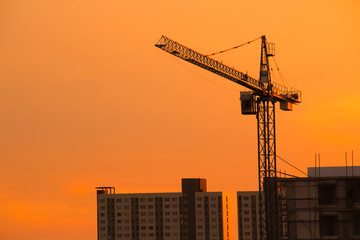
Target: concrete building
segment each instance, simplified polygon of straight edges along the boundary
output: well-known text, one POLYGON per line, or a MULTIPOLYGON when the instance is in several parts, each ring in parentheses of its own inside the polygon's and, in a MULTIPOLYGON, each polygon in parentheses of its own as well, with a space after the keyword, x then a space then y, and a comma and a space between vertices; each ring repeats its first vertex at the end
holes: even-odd
POLYGON ((221 192, 206 192, 206 179, 194 179, 182 179, 182 192, 172 193, 148 193, 126 194, 116 194, 113 187, 97 187, 98 240, 115 240, 119 239, 132 240, 224 240, 230 240, 229 195, 221 192))
POLYGON ((237 191, 237 198, 238 220, 238 240, 256 240, 260 239, 259 232, 259 191, 237 191))
POLYGON ((281 234, 282 239, 294 240, 335 239, 348 240, 360 239, 360 176, 357 174, 359 167, 348 167, 347 169, 344 167, 324 167, 319 168, 308 168, 308 175, 311 177, 303 178, 279 178, 279 197, 281 225, 282 229, 281 234))

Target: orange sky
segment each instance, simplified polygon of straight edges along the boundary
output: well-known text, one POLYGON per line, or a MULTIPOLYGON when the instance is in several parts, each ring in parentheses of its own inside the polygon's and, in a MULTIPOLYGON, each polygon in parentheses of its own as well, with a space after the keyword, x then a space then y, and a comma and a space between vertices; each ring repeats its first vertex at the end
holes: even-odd
MULTIPOLYGON (((1 156, 0 181, 0 239, 41 239, 96 239, 96 219, 95 186, 114 185, 117 192, 147 192, 180 191, 180 177, 202 177, 208 179, 208 191, 257 190, 257 145, 255 116, 241 116, 239 93, 243 88, 220 77, 184 62, 180 63, 168 54, 153 46, 163 34, 201 53, 207 54, 243 43, 265 34, 269 41, 276 43, 276 60, 288 84, 303 91, 303 103, 295 107, 293 112, 277 112, 277 150, 279 155, 303 170, 314 165, 314 154, 320 151, 323 166, 344 165, 344 152, 354 150, 355 164, 360 166, 360 84, 358 75, 360 50, 360 3, 356 0, 249 1, 229 0, 168 1, 72 0, 53 1, 43 0, 3 0, 0 4, 0 152, 1 156)), ((258 79, 260 41, 215 58, 258 79)), ((279 168, 291 173, 298 174, 279 161, 279 168)))

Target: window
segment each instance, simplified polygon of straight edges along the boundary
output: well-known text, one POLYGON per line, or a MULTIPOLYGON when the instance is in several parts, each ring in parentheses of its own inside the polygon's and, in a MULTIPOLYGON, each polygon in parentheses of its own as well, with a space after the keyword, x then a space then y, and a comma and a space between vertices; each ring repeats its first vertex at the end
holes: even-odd
POLYGON ((244 211, 244 214, 249 214, 249 211, 244 211))
POLYGON ((324 205, 335 204, 336 196, 336 184, 319 184, 318 189, 318 194, 319 198, 318 200, 320 205, 324 205))
POLYGON ((338 219, 336 215, 320 215, 320 236, 337 236, 338 232, 338 219))
POLYGON ((170 226, 168 225, 166 225, 165 228, 165 230, 170 230, 170 226))
POLYGON ((149 202, 153 202, 153 198, 149 198, 148 201, 149 202))
POLYGON ((249 222, 251 220, 248 218, 244 218, 244 222, 249 222))
POLYGON ((170 208, 170 205, 169 204, 165 204, 164 207, 165 208, 170 208))
POLYGON ((118 203, 121 203, 121 199, 116 199, 117 204, 118 203))
POLYGON ((170 202, 170 198, 166 197, 165 199, 164 197, 164 201, 168 202, 169 200, 170 202))
POLYGON ((176 198, 172 198, 172 201, 176 202, 178 199, 176 198))
POLYGON ((244 206, 245 207, 249 207, 249 204, 245 203, 244 206))
POLYGON ((197 197, 197 201, 202 201, 202 197, 197 197))
POLYGON ((167 237, 170 237, 172 235, 169 233, 165 233, 166 238, 167 237))
POLYGON ((154 226, 149 226, 149 230, 154 230, 154 226))
POLYGON ((100 203, 105 203, 105 199, 100 199, 100 203))
POLYGON ((356 212, 354 212, 353 215, 353 223, 354 235, 360 235, 360 213, 356 212))
POLYGON ((121 216, 122 214, 121 213, 117 213, 117 216, 121 216))
POLYGON ((145 205, 141 205, 140 208, 141 209, 145 209, 147 207, 145 205))
POLYGON ((141 229, 142 230, 146 230, 146 226, 141 226, 140 230, 141 229))
POLYGON ((244 196, 244 200, 249 200, 249 197, 248 196, 244 196))
POLYGON ((117 223, 121 224, 122 222, 122 220, 117 220, 117 223))

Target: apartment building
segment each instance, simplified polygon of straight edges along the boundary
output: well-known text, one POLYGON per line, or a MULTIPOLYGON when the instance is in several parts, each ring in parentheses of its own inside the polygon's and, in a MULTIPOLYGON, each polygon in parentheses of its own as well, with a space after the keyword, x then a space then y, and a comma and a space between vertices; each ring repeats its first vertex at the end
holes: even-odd
POLYGON ((256 240, 260 239, 259 226, 259 191, 238 191, 237 194, 238 219, 238 236, 239 240, 256 240))
POLYGON ((229 208, 229 196, 221 192, 197 192, 195 195, 195 200, 196 210, 195 214, 196 226, 196 240, 226 239, 230 239, 231 227, 229 208))
POLYGON ((230 240, 229 195, 221 192, 206 192, 206 179, 189 178, 182 179, 182 192, 168 193, 145 193, 123 194, 116 194, 114 187, 97 187, 97 206, 98 240, 164 240, 230 240))

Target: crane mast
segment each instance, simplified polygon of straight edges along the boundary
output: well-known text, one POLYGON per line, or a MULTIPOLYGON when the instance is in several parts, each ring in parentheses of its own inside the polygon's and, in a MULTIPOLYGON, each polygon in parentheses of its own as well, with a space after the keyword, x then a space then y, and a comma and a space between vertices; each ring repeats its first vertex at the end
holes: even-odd
POLYGON ((275 55, 274 43, 268 43, 265 36, 261 36, 260 76, 258 80, 222 63, 182 45, 164 36, 163 35, 155 46, 175 56, 230 80, 250 89, 252 91, 245 91, 240 93, 242 114, 247 115, 256 115, 257 122, 258 148, 258 162, 259 196, 260 240, 276 240, 280 239, 277 194, 276 154, 275 117, 275 106, 276 102, 280 102, 280 109, 287 111, 292 110, 292 104, 297 104, 301 102, 301 91, 287 87, 271 81, 271 77, 269 63, 269 58, 275 55))

